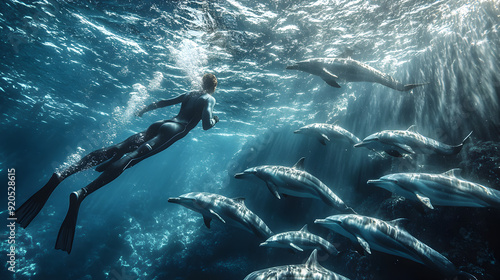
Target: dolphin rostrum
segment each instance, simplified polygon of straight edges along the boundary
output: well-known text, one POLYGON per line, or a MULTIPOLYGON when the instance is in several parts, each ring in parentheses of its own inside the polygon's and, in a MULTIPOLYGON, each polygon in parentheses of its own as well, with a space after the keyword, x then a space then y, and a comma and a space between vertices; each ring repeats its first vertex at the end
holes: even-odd
POLYGON ((317 258, 317 250, 315 249, 311 254, 305 264, 299 265, 287 265, 269 268, 253 272, 244 278, 244 280, 266 280, 289 279, 297 279, 320 280, 350 280, 343 276, 326 269, 319 264, 317 258))
POLYGON ((343 141, 353 145, 361 142, 360 139, 350 132, 339 126, 338 125, 322 123, 313 123, 300 128, 293 133, 299 134, 303 134, 310 135, 317 138, 320 143, 324 145, 328 142, 335 140, 343 141))
POLYGON ((303 165, 305 158, 301 158, 293 167, 289 167, 273 165, 266 165, 249 168, 242 172, 235 175, 237 179, 246 177, 250 175, 254 175, 266 182, 267 186, 271 192, 276 198, 281 199, 281 194, 306 198, 313 198, 321 200, 326 204, 340 211, 355 213, 353 209, 349 207, 334 193, 323 183, 318 179, 304 170, 303 165))
POLYGON ((367 82, 378 83, 393 89, 400 91, 408 91, 418 86, 424 85, 427 83, 417 84, 409 84, 405 85, 390 76, 375 69, 365 64, 350 58, 314 58, 295 63, 295 64, 287 66, 286 69, 303 71, 320 77, 329 85, 333 87, 340 88, 340 86, 337 82, 337 80, 342 80, 348 82, 367 82))
POLYGON ((354 147, 365 147, 372 150, 380 151, 384 151, 388 154, 395 157, 400 157, 404 154, 429 154, 450 155, 454 155, 459 153, 463 147, 464 143, 468 140, 472 132, 469 133, 464 139, 461 144, 453 146, 445 144, 419 134, 416 130, 416 126, 412 125, 406 130, 386 130, 372 134, 359 143, 354 145, 354 147))
POLYGON ((412 200, 419 201, 429 208, 434 209, 433 205, 452 206, 479 207, 492 207, 500 209, 500 191, 477 184, 463 179, 460 174, 461 169, 453 169, 440 174, 414 173, 399 173, 386 175, 377 180, 369 180, 368 184, 383 188, 396 194, 412 200))
POLYGON ((244 198, 236 198, 232 199, 224 196, 210 193, 200 192, 191 192, 177 197, 169 198, 168 202, 179 204, 187 208, 200 213, 203 215, 204 222, 208 229, 210 226, 210 222, 214 219, 226 224, 243 229, 254 234, 261 239, 265 240, 274 234, 265 223, 255 214, 246 207, 244 203, 244 198))
POLYGON ((352 214, 344 214, 340 215, 335 215, 322 219, 315 220, 315 223, 319 224, 340 234, 359 244, 370 255, 372 249, 378 251, 405 258, 425 265, 440 272, 447 277, 453 277, 461 274, 465 274, 472 279, 476 279, 471 275, 460 271, 445 257, 427 245, 423 243, 414 237, 405 230, 396 225, 399 219, 389 222, 384 221, 375 218, 352 214))
POLYGON ((327 241, 321 237, 311 233, 307 229, 307 224, 299 231, 292 231, 280 233, 270 237, 264 242, 260 244, 260 246, 282 248, 289 248, 294 251, 298 251, 302 252, 305 249, 318 249, 322 250, 330 255, 337 255, 338 252, 334 245, 327 241))

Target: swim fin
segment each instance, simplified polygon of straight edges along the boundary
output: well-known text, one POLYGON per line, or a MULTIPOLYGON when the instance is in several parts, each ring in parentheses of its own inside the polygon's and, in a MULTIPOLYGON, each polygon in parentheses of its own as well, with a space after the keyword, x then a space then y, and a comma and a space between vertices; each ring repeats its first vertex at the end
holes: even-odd
POLYGON ((41 210, 53 191, 59 184, 62 180, 57 173, 54 173, 46 185, 33 195, 22 205, 15 211, 15 217, 17 218, 17 222, 22 226, 20 227, 26 228, 30 223, 38 214, 41 210))
POLYGON ((70 204, 69 209, 59 231, 55 247, 55 249, 60 249, 67 252, 70 254, 74 237, 77 219, 80 204, 83 199, 83 197, 79 190, 70 194, 70 204))

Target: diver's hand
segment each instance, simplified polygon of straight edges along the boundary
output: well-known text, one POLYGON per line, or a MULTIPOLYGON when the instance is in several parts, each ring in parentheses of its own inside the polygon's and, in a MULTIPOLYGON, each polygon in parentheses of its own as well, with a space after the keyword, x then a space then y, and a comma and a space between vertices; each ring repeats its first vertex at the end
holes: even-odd
POLYGON ((219 117, 215 115, 214 114, 213 118, 215 122, 214 124, 218 123, 219 121, 219 117))

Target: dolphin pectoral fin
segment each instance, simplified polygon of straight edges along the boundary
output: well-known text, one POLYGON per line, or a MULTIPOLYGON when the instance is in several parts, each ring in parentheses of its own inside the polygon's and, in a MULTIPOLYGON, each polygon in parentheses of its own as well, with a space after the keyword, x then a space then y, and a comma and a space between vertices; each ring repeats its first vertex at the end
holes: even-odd
POLYGON ((335 79, 328 77, 322 76, 321 78, 329 85, 333 87, 340 88, 342 87, 337 83, 335 79))
POLYGON ((396 157, 402 157, 402 154, 396 150, 385 150, 386 153, 391 156, 396 157))
POLYGON ((333 87, 340 88, 340 86, 336 81, 337 78, 338 80, 338 76, 333 74, 327 70, 328 69, 322 68, 323 72, 321 76, 322 79, 329 85, 333 87))
POLYGON ((319 138, 318 139, 321 144, 326 145, 327 140, 329 142, 331 141, 328 136, 327 136, 324 134, 320 134, 319 138))
POLYGON ((281 197, 278 191, 278 189, 276 185, 271 182, 266 182, 267 186, 270 191, 276 198, 281 199, 281 197))
POLYGON ((368 242, 361 237, 360 236, 356 236, 358 242, 365 251, 369 254, 371 254, 371 250, 369 245, 368 242))
POLYGON ((424 196, 417 193, 416 195, 419 201, 420 201, 426 206, 431 209, 434 209, 433 205, 432 205, 430 200, 429 198, 424 196))
POLYGON ((325 74, 330 77, 336 79, 338 79, 338 76, 332 73, 325 68, 322 69, 325 74))
POLYGON ((404 144, 402 144, 398 143, 400 144, 395 144, 396 146, 405 151, 411 154, 415 154, 414 150, 408 145, 404 144))
POLYGON ((215 216, 217 219, 223 223, 226 223, 224 219, 217 213, 213 210, 211 209, 209 210, 211 214, 215 216))
POLYGON ((204 221, 204 223, 209 230, 210 228, 210 224, 212 220, 212 218, 210 218, 204 215, 203 217, 204 221))
POLYGON ((295 250, 298 251, 303 252, 304 250, 298 246, 293 243, 288 244, 295 250))

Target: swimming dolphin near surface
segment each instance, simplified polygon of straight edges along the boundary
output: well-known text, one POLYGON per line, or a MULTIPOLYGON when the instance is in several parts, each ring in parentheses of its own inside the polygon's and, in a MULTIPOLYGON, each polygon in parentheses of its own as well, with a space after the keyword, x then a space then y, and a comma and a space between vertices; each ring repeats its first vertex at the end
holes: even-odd
POLYGON ((359 143, 360 139, 350 132, 341 127, 337 125, 324 123, 313 123, 300 128, 293 133, 297 134, 301 134, 310 135, 317 138, 320 143, 324 145, 328 142, 335 140, 346 142, 352 145, 359 143))
POLYGON ((357 243, 370 255, 372 249, 378 251, 405 258, 425 265, 440 272, 447 277, 453 277, 459 275, 466 275, 471 280, 476 278, 464 272, 460 272, 448 259, 427 245, 423 243, 414 237, 405 230, 396 225, 399 219, 389 222, 370 217, 352 214, 343 214, 330 216, 324 219, 318 219, 314 222, 319 224, 344 236, 357 243))
POLYGON ((355 213, 353 209, 349 207, 334 193, 323 183, 318 179, 304 170, 303 165, 305 158, 301 158, 293 167, 289 167, 273 165, 266 165, 254 167, 247 169, 241 173, 236 174, 235 179, 243 178, 254 175, 266 182, 267 186, 271 192, 276 198, 281 199, 281 194, 306 198, 313 198, 321 200, 328 205, 340 211, 355 213))
POLYGON ((365 64, 350 58, 314 58, 295 63, 295 64, 287 66, 286 69, 303 71, 320 77, 329 85, 338 88, 342 87, 337 82, 337 80, 342 80, 348 82, 369 82, 378 83, 399 91, 408 91, 419 86, 425 85, 427 83, 415 84, 409 84, 405 85, 390 76, 379 71, 365 64))
POLYGON ((260 244, 260 246, 282 248, 289 248, 295 251, 300 251, 301 253, 305 249, 318 249, 322 250, 326 252, 330 255, 337 255, 338 252, 334 245, 327 241, 321 237, 311 233, 307 229, 307 224, 299 231, 292 231, 280 233, 270 237, 264 242, 260 244))
POLYGON ((244 198, 237 198, 233 199, 220 195, 202 192, 191 192, 177 197, 169 198, 167 202, 179 204, 187 208, 202 214, 206 227, 210 229, 210 224, 213 218, 214 219, 226 224, 243 229, 254 234, 261 239, 265 240, 274 234, 265 223, 255 214, 246 207, 244 203, 244 198))
POLYGON ((450 206, 481 207, 492 207, 500 209, 500 191, 483 186, 479 184, 464 180, 460 175, 461 169, 453 169, 440 174, 414 173, 403 173, 391 174, 384 176, 377 180, 369 180, 368 184, 383 188, 396 194, 412 200, 419 201, 429 208, 434 209, 433 205, 450 206))
POLYGON ((315 249, 305 263, 301 265, 287 265, 269 268, 253 272, 244 278, 244 280, 277 280, 294 279, 301 280, 299 279, 318 280, 348 280, 350 279, 326 269, 319 264, 317 258, 317 250, 315 249))
POLYGON ((419 134, 416 130, 416 126, 412 125, 406 130, 386 130, 372 134, 359 143, 354 145, 354 147, 365 147, 372 150, 380 151, 384 151, 388 154, 395 157, 400 157, 404 154, 429 154, 450 155, 454 155, 459 153, 463 147, 464 143, 468 140, 472 133, 471 131, 464 139, 461 144, 453 146, 445 144, 419 134))

